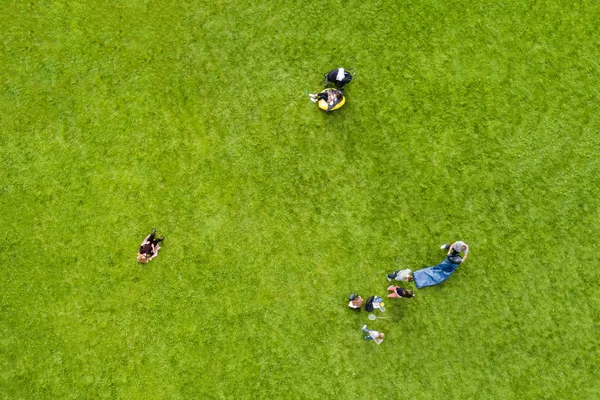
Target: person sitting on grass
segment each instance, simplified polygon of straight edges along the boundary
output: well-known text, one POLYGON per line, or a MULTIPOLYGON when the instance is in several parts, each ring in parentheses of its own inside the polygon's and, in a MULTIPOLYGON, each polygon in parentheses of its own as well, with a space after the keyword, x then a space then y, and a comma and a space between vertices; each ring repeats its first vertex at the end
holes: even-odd
POLYGON ((147 263, 154 258, 158 256, 158 252, 160 248, 159 243, 164 240, 165 235, 158 239, 155 239, 156 229, 153 230, 144 240, 141 244, 137 256, 137 261, 140 263, 147 263))
POLYGON ((388 297, 391 298, 411 298, 415 296, 414 292, 411 290, 406 289, 398 286, 389 286, 387 291, 391 291, 394 293, 389 294, 388 297))
POLYGON ((325 82, 325 86, 328 86, 331 82, 337 89, 343 90, 345 85, 351 82, 353 78, 351 73, 347 71, 343 68, 339 68, 330 71, 324 75, 325 82))
POLYGON ((440 248, 444 250, 448 250, 447 256, 441 263, 436 266, 423 269, 414 272, 413 276, 415 284, 418 289, 439 284, 443 282, 458 268, 460 264, 466 260, 468 252, 468 247, 463 241, 458 241, 450 245, 442 245, 440 248), (464 253, 464 257, 460 257, 460 253, 464 253))
POLYGON ((313 103, 317 103, 321 100, 325 100, 328 106, 327 111, 331 110, 333 108, 341 101, 343 97, 343 93, 339 90, 329 88, 317 94, 309 94, 310 98, 313 103))
POLYGON ((385 337, 384 333, 381 333, 377 331, 367 329, 367 325, 363 325, 362 330, 364 332, 368 334, 368 335, 363 338, 366 340, 371 340, 378 344, 378 345, 381 344, 385 337))
POLYGON ((349 297, 349 302, 348 307, 354 309, 360 310, 364 302, 364 299, 359 295, 351 294, 349 297))

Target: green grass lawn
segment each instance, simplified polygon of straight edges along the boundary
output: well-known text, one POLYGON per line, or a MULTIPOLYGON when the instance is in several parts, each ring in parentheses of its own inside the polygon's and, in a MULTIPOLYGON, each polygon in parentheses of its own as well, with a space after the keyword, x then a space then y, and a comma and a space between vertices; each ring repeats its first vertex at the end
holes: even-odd
POLYGON ((263 3, 250 1, 4 1, 0 29, 0 398, 11 399, 600 399, 600 261, 600 160, 600 4, 596 1, 563 2, 315 1, 263 3), (470 257, 443 285, 419 290, 413 300, 387 300, 386 320, 372 321, 346 308, 348 293, 386 295, 385 272, 437 264, 444 257, 438 245, 460 239, 470 244, 470 257), (357 68, 359 77, 347 89, 347 105, 332 114, 323 113, 302 94, 319 90, 323 72, 342 66, 357 68), (136 248, 153 226, 167 236, 159 257, 147 265, 136 264, 136 248), (361 325, 387 333, 381 346, 362 340, 361 325))

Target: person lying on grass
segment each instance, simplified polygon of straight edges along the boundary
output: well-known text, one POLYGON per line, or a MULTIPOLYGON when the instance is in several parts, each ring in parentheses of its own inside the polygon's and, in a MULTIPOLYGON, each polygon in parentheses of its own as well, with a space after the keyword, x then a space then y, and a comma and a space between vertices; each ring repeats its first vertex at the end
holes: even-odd
POLYGON ((394 293, 389 294, 388 297, 391 298, 411 298, 415 296, 414 292, 398 286, 389 286, 387 291, 391 291, 394 293))
POLYGON ((414 272, 413 276, 415 284, 418 289, 439 284, 443 282, 458 268, 460 264, 466 260, 468 252, 468 247, 463 241, 458 241, 450 245, 442 245, 440 248, 444 250, 448 250, 447 256, 441 263, 436 266, 423 269, 414 272), (461 257, 460 253, 464 253, 464 257, 461 257))
POLYGON ((328 106, 328 111, 334 107, 341 101, 343 97, 343 93, 339 90, 330 88, 316 94, 309 94, 310 98, 313 103, 317 103, 319 100, 323 100, 327 102, 328 106))
POLYGON ((158 239, 155 239, 156 229, 153 230, 144 240, 141 244, 137 256, 137 261, 140 263, 147 263, 154 258, 158 256, 158 252, 160 249, 159 243, 164 240, 165 236, 158 239))
POLYGON ((413 278, 411 274, 413 272, 409 269, 405 269, 403 270, 399 270, 387 275, 387 280, 390 281, 393 279, 399 281, 413 282, 413 278))
POLYGON ((364 332, 368 334, 368 335, 363 338, 366 340, 371 340, 378 344, 378 345, 381 344, 385 337, 384 333, 381 333, 377 331, 367 329, 367 325, 363 325, 362 330, 364 332))

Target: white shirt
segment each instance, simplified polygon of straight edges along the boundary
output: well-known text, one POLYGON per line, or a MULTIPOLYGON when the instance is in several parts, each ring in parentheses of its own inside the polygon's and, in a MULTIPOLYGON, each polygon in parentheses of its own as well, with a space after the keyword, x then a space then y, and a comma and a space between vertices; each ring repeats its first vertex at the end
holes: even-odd
POLYGON ((408 277, 409 277, 412 271, 409 269, 405 269, 398 272, 395 278, 395 280, 402 281, 408 281, 408 277))
POLYGON ((379 338, 376 336, 380 334, 379 333, 378 331, 369 331, 369 336, 378 344, 379 344, 385 339, 383 338, 379 338))

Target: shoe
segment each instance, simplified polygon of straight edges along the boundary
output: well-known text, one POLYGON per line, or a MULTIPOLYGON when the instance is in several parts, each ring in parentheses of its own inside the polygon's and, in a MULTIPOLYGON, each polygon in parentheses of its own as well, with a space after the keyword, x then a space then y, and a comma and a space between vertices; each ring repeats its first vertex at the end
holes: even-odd
POLYGON ((164 241, 165 237, 164 235, 158 240, 160 241, 164 241))
POLYGON ((445 250, 449 248, 449 245, 448 244, 444 244, 440 246, 441 251, 442 250, 445 250))
POLYGON ((391 282, 392 278, 391 279, 390 274, 387 274, 387 278, 388 282, 391 282))
POLYGON ((366 330, 367 326, 366 323, 364 326, 363 324, 362 330, 366 330))
POLYGON ((153 236, 156 232, 156 228, 153 228, 152 232, 151 233, 153 236))

